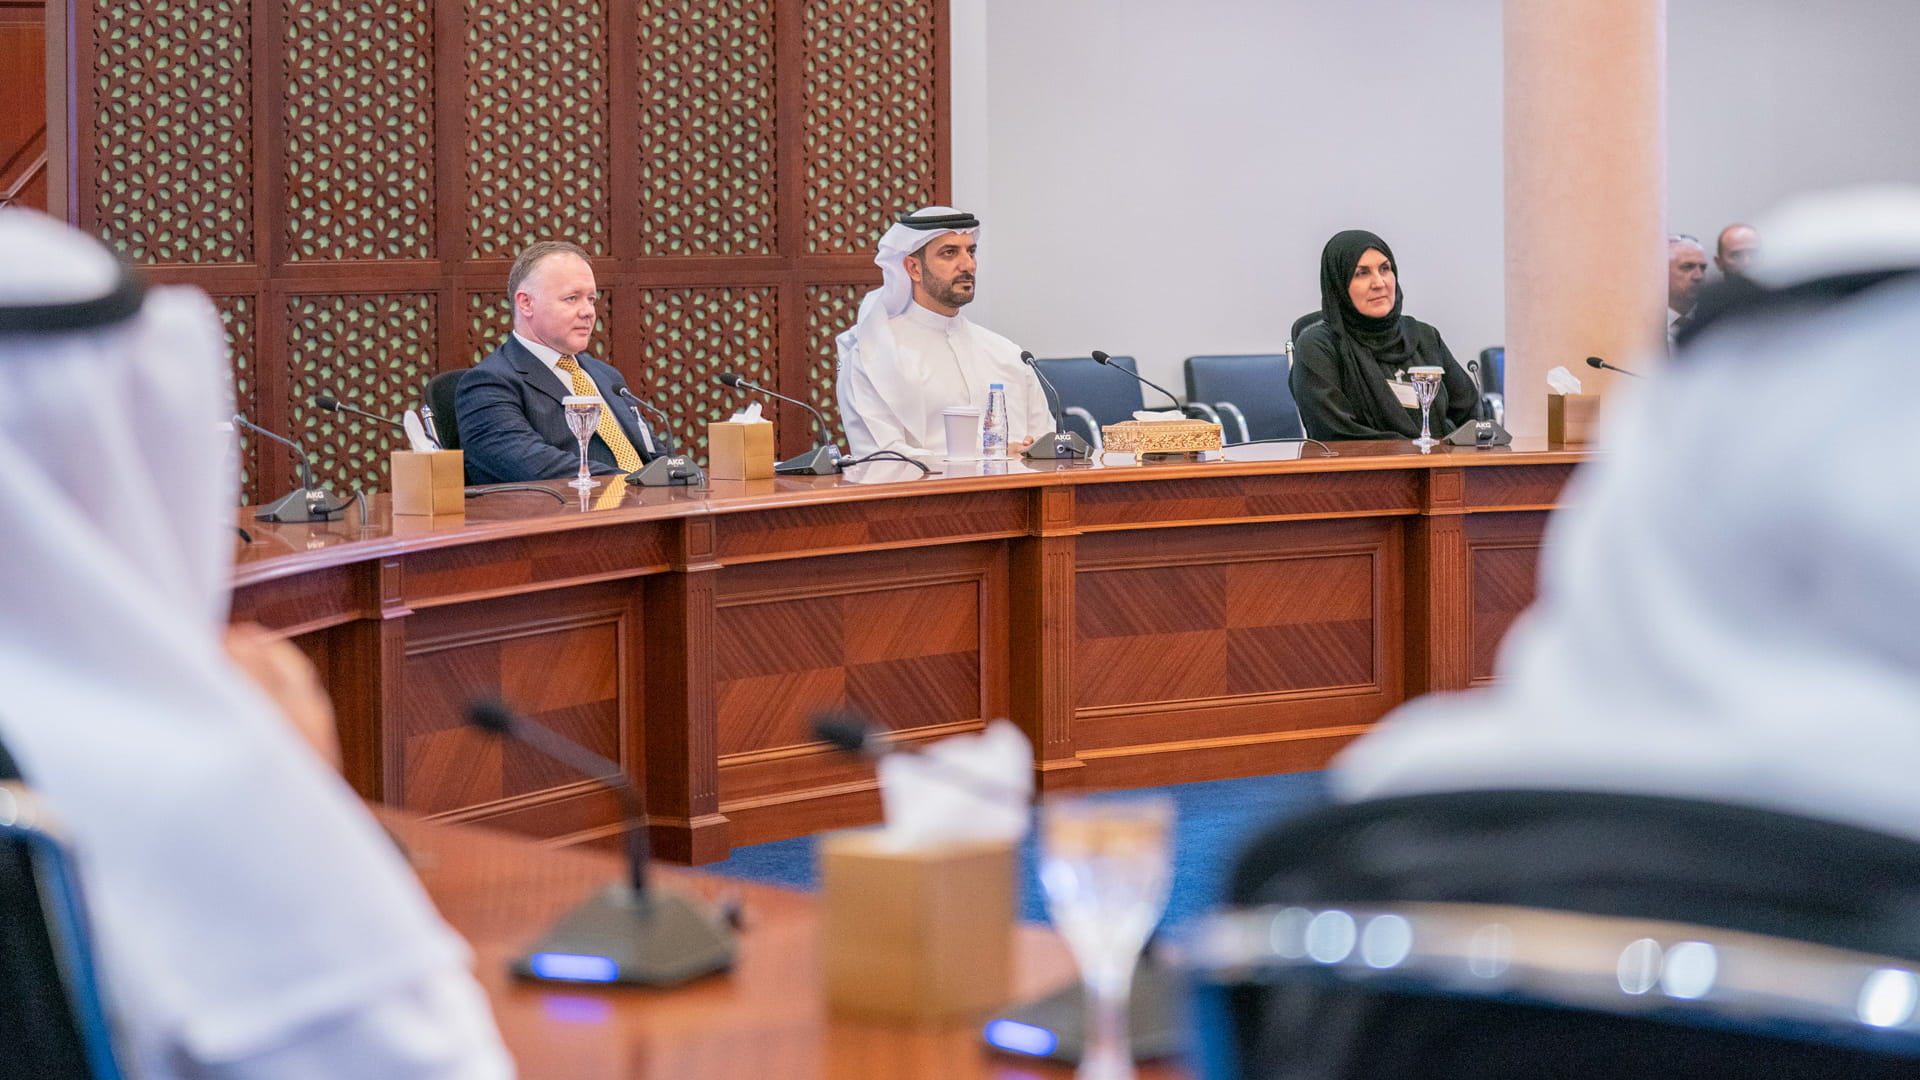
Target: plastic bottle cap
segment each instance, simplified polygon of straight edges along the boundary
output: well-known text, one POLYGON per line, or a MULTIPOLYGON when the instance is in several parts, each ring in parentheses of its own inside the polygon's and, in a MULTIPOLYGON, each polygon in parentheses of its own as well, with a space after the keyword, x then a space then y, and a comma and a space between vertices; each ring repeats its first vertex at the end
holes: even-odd
POLYGON ((990 388, 995 390, 1000 389, 1004 389, 1004 384, 995 382, 990 384, 990 388))

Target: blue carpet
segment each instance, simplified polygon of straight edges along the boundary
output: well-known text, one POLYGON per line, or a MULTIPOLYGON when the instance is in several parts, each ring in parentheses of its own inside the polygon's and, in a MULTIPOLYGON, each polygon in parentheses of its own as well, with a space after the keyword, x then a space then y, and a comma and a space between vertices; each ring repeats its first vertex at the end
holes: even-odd
MULTIPOLYGON (((1323 805, 1328 801, 1323 774, 1313 772, 1175 785, 1156 790, 1173 798, 1176 808, 1175 871, 1165 924, 1176 924, 1205 911, 1216 902, 1235 854, 1260 828, 1283 817, 1323 805)), ((818 888, 813 836, 735 848, 728 860, 702 867, 719 873, 809 890, 818 888)), ((1047 922, 1043 895, 1036 876, 1035 832, 1031 832, 1021 848, 1022 919, 1047 922)), ((1123 798, 1138 792, 1115 792, 1112 797, 1123 798)))

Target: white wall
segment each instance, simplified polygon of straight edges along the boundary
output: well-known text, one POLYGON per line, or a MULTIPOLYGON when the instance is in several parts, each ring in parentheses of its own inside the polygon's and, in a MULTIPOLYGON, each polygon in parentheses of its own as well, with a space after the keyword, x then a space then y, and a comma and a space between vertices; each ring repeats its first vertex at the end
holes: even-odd
POLYGON ((1723 225, 1750 218, 1794 193, 1851 181, 1920 180, 1920 5, 1914 0, 1669 0, 1669 221, 1671 230, 1698 234, 1710 247, 1723 225))
MULTIPOLYGON (((1082 354, 1093 348, 1139 356, 1143 372, 1180 390, 1180 360, 1196 353, 1279 351, 1292 318, 1318 305, 1318 253, 1332 232, 1355 226, 1381 233, 1400 257, 1408 313, 1438 326, 1460 359, 1503 339, 1500 0, 1379 0, 1360 6, 1291 0, 954 0, 955 201, 986 220, 978 319, 1043 356, 1082 354)), ((1670 0, 1670 198, 1672 227, 1706 236, 1796 190, 1865 178, 1920 178, 1920 66, 1908 59, 1920 43, 1920 4, 1907 0, 1670 0)))

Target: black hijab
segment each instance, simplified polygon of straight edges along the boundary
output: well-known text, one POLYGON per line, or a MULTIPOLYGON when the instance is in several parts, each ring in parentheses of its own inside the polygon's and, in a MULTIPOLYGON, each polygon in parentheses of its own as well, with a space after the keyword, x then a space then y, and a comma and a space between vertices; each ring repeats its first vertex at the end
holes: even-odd
POLYGON ((1372 232, 1348 229, 1333 236, 1323 250, 1321 262, 1321 293, 1323 318, 1344 355, 1349 354, 1348 344, 1364 352, 1365 356, 1385 364, 1400 365, 1413 355, 1402 322, 1403 293, 1398 282, 1398 262, 1387 243, 1372 232), (1352 302, 1350 288, 1353 275, 1366 250, 1378 250, 1396 273, 1394 304, 1385 316, 1372 317, 1361 314, 1352 302))
POLYGON ((1388 384, 1394 370, 1421 364, 1422 360, 1411 337, 1410 321, 1402 316, 1404 293, 1398 282, 1398 262, 1389 246, 1377 235, 1364 230, 1347 230, 1332 236, 1323 250, 1320 276, 1323 320, 1332 338, 1338 360, 1338 385, 1343 397, 1367 425, 1378 430, 1418 434, 1418 424, 1396 400, 1388 384), (1387 314, 1377 317, 1364 316, 1353 304, 1349 288, 1356 268, 1367 250, 1378 250, 1396 273, 1394 304, 1387 314))

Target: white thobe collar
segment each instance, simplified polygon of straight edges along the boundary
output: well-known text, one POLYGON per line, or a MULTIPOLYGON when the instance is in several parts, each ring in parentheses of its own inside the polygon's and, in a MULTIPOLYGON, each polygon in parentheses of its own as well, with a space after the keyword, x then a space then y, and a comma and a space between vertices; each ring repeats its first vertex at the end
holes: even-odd
POLYGON ((922 306, 917 301, 909 304, 902 316, 916 325, 932 331, 948 334, 958 333, 967 323, 964 315, 946 316, 922 306))

